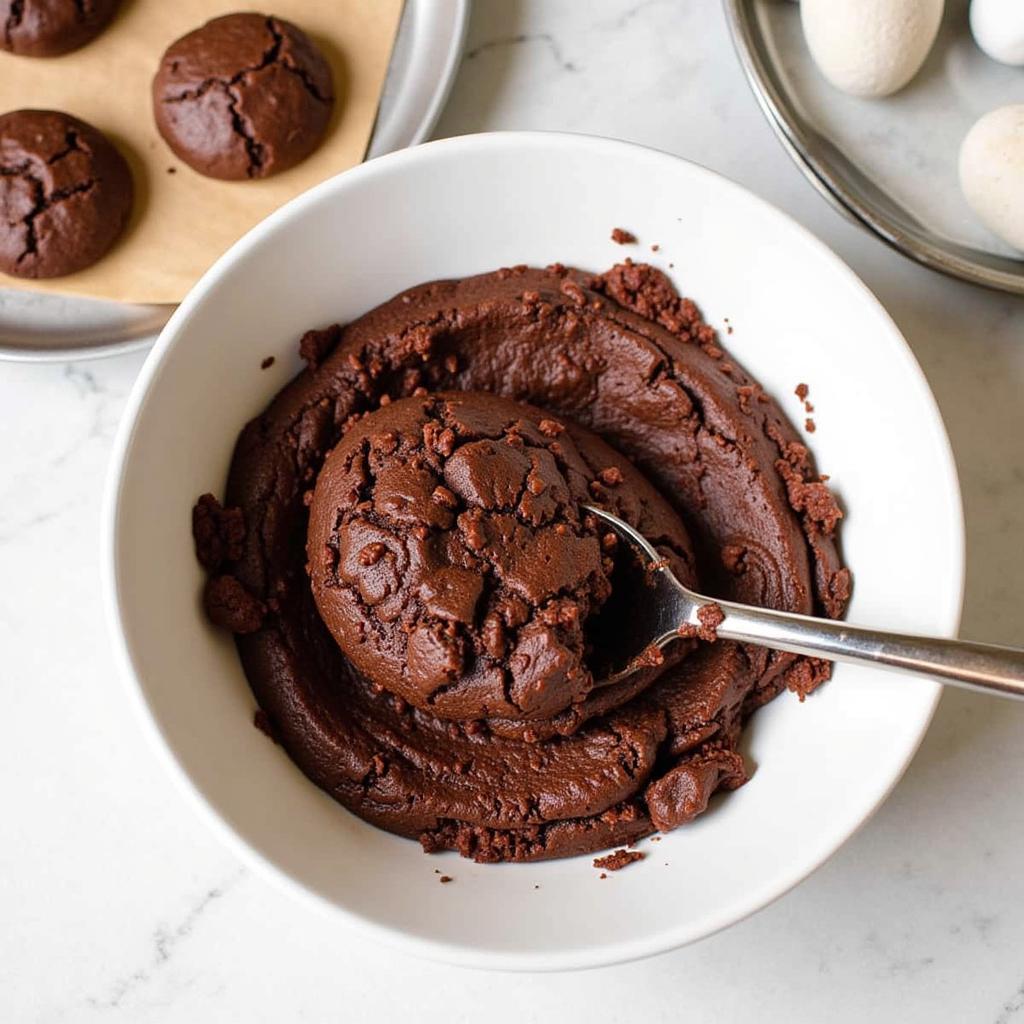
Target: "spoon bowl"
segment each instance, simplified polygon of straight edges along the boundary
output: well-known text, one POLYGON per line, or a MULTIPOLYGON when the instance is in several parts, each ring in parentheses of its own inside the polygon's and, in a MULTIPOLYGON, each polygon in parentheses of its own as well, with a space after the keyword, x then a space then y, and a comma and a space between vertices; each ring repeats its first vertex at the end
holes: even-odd
POLYGON ((684 636, 699 636, 704 640, 724 639, 750 643, 796 654, 850 662, 871 662, 887 668, 934 677, 947 684, 1019 699, 1024 698, 1024 649, 882 631, 824 618, 762 608, 707 597, 684 587, 646 539, 625 521, 593 504, 583 508, 606 524, 629 548, 640 570, 617 580, 620 591, 618 606, 629 610, 616 628, 621 630, 617 668, 595 685, 603 686, 618 682, 651 663, 651 652, 659 652, 674 640, 684 636))

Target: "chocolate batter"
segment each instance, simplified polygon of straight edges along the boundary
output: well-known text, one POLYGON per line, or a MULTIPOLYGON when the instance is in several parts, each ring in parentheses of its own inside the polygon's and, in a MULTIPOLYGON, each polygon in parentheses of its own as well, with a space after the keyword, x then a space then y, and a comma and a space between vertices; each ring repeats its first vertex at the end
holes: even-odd
POLYGON ((381 828, 419 839, 426 851, 451 848, 482 861, 541 859, 609 848, 693 819, 716 790, 739 787, 748 777, 736 743, 746 717, 788 685, 803 695, 827 677, 827 664, 728 642, 680 641, 661 664, 648 666, 628 694, 605 695, 588 674, 588 626, 608 587, 596 528, 578 513, 585 495, 637 524, 703 592, 804 613, 842 614, 851 584, 833 543, 841 513, 781 410, 720 348, 714 331, 658 270, 626 261, 600 277, 556 266, 543 270, 521 268, 414 287, 346 327, 310 332, 300 346, 310 364, 239 437, 228 483, 228 510, 205 498, 197 544, 209 572, 207 605, 220 623, 236 630, 244 668, 272 731, 306 775, 353 811, 381 828), (539 632, 541 657, 512 662, 531 626, 539 632), (451 392, 489 392, 536 406, 531 410, 451 392), (527 599, 516 589, 549 573, 556 597, 539 585, 527 599), (569 617, 543 611, 565 598, 569 617), (524 605, 510 619, 504 605, 513 596, 524 605))
POLYGON ((326 459, 313 495, 308 536, 309 573, 320 617, 355 668, 370 682, 443 719, 486 722, 492 732, 531 738, 575 731, 584 720, 625 701, 654 678, 652 672, 604 692, 592 692, 594 680, 585 660, 586 625, 609 596, 615 534, 581 511, 580 502, 599 500, 663 543, 663 552, 681 578, 695 582, 692 550, 683 524, 668 504, 629 462, 590 432, 554 419, 540 410, 488 394, 450 392, 392 402, 355 424, 326 459))

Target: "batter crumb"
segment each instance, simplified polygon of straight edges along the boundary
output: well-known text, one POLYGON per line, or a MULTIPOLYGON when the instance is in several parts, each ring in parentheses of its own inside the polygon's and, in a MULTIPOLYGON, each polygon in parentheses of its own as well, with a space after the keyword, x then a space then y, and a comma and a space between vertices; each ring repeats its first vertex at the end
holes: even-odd
POLYGON ((697 638, 709 643, 717 641, 717 627, 724 621, 725 617, 720 606, 716 603, 710 603, 701 607, 697 614, 700 625, 685 624, 679 627, 678 632, 680 636, 685 637, 697 638))
POLYGON ((831 677, 832 664, 822 659, 812 658, 804 658, 795 662, 787 668, 783 675, 787 688, 796 694, 801 702, 805 701, 806 696, 831 677))
POLYGON ((197 501, 192 514, 192 529, 197 557, 202 566, 211 572, 217 570, 226 562, 234 562, 241 559, 246 532, 244 517, 241 509, 222 506, 212 494, 204 494, 197 501))
POLYGON ((617 227, 612 230, 611 236, 611 240, 621 245, 632 244, 637 244, 637 237, 631 232, 621 228, 617 227))
POLYGON ((254 726, 268 737, 276 744, 280 744, 280 740, 277 731, 266 712, 261 709, 257 709, 254 714, 253 721, 254 726))
POLYGON ((610 871, 617 871, 645 858, 645 854, 641 851, 637 850, 619 849, 610 854, 594 859, 593 864, 595 868, 604 869, 610 871))
POLYGON ((266 610, 262 602, 252 595, 237 578, 231 575, 223 575, 211 578, 206 585, 203 598, 204 607, 208 617, 213 624, 237 634, 247 634, 256 632, 260 629, 266 610))
POLYGON ((341 329, 339 325, 333 325, 325 329, 307 331, 300 340, 299 349, 302 358, 312 370, 316 369, 333 349, 340 339, 341 335, 341 329))

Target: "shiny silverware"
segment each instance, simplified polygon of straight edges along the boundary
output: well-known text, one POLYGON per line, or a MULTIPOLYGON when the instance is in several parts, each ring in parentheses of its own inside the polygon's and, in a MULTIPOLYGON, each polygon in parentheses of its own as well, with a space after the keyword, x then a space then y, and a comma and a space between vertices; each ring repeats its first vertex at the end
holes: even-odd
POLYGON ((640 569, 625 585, 631 589, 624 599, 620 592, 616 606, 615 668, 598 685, 607 685, 622 680, 649 663, 644 656, 654 648, 660 650, 678 638, 712 626, 717 637, 835 661, 864 662, 905 672, 931 676, 945 683, 997 695, 1024 698, 1024 650, 970 642, 892 633, 839 621, 750 606, 700 595, 683 586, 644 537, 621 519, 595 505, 583 507, 607 524, 628 547, 640 569))

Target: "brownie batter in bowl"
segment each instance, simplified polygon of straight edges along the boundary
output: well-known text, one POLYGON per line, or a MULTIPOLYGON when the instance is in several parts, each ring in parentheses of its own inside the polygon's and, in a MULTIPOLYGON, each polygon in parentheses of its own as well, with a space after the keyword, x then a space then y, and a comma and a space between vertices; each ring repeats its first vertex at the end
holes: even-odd
POLYGON ((212 620, 236 632, 243 665, 269 728, 309 778, 368 822, 420 841, 426 851, 453 848, 480 861, 541 859, 599 850, 688 822, 704 810, 712 793, 744 784, 748 772, 736 744, 747 716, 787 686, 803 696, 828 676, 828 664, 728 642, 680 641, 664 660, 615 688, 594 686, 588 629, 615 583, 603 534, 578 508, 583 500, 602 505, 631 522, 664 552, 683 581, 708 593, 803 613, 841 615, 851 588, 834 543, 841 512, 782 412, 725 352, 691 300, 680 298, 660 271, 627 262, 597 276, 563 267, 513 269, 414 287, 347 326, 309 332, 300 346, 309 366, 241 433, 232 464, 225 508, 206 496, 193 515, 199 557, 211 574, 204 598, 212 620))

